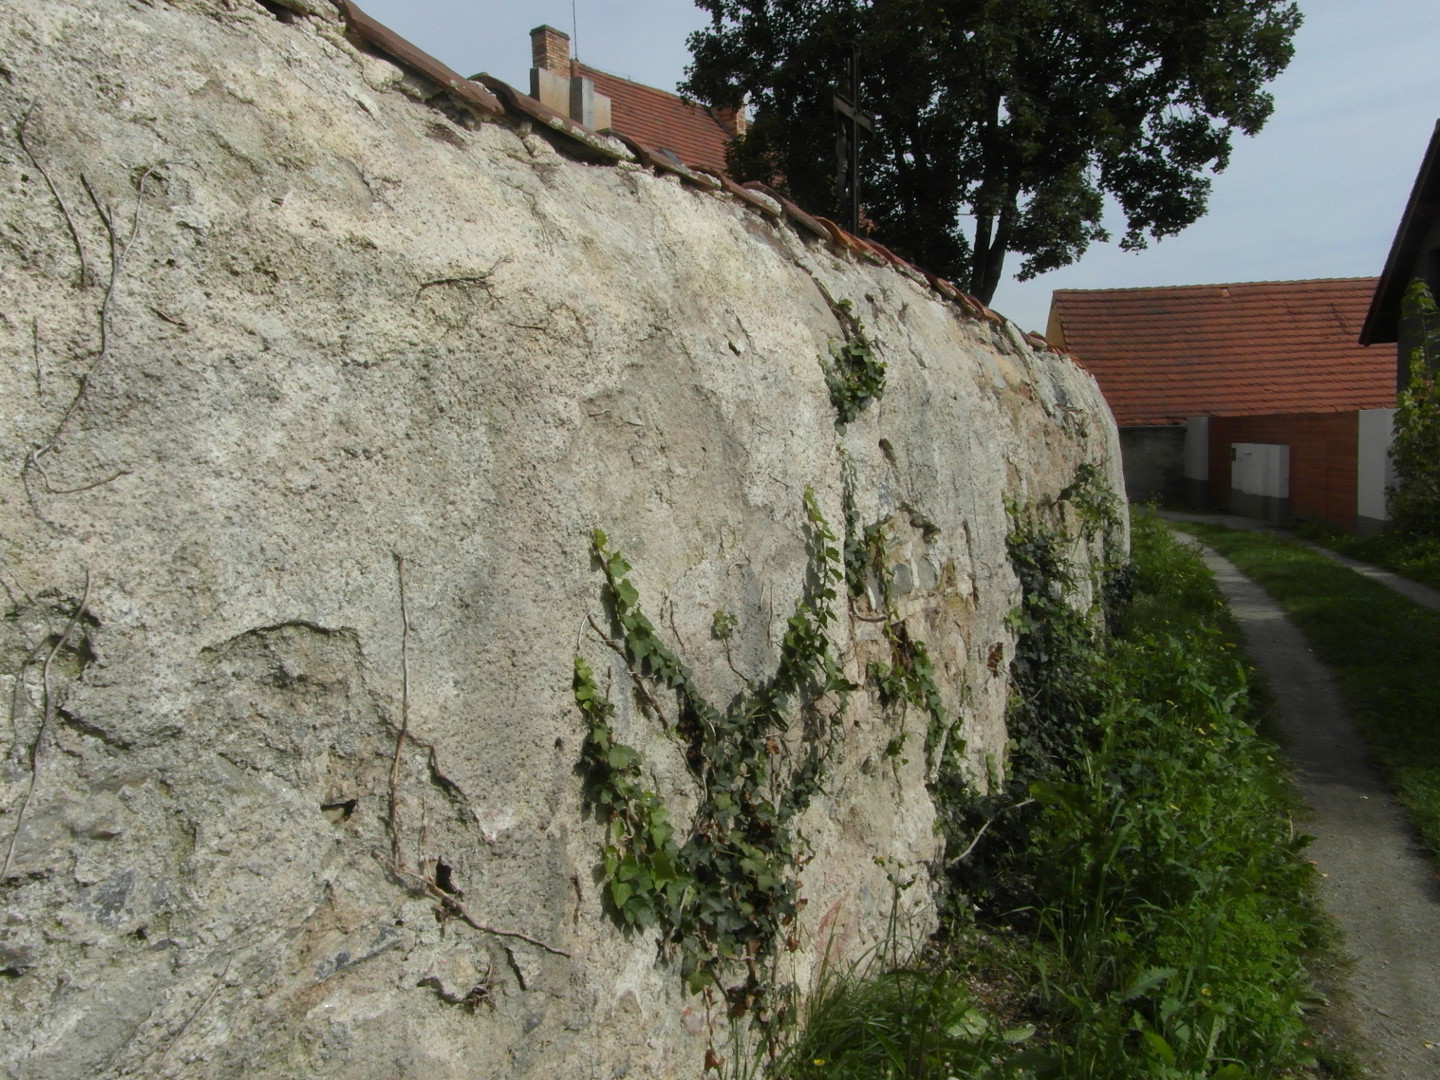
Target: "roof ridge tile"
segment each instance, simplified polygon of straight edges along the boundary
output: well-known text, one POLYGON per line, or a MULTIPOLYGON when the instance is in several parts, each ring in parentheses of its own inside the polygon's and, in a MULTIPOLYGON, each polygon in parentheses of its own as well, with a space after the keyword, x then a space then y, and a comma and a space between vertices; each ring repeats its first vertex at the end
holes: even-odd
MULTIPOLYGON (((883 265, 925 287, 965 317, 1003 326, 1007 321, 971 295, 898 256, 876 240, 855 236, 827 219, 806 212, 789 199, 760 182, 739 183, 721 168, 682 161, 673 150, 658 148, 632 133, 598 133, 546 106, 499 79, 481 72, 468 80, 360 10, 352 0, 332 0, 353 37, 431 80, 483 120, 515 119, 521 123, 535 123, 582 158, 612 163, 632 162, 675 175, 704 191, 723 190, 774 221, 785 220, 816 238, 853 257, 883 265)), ((578 71, 657 95, 685 108, 702 114, 723 131, 724 127, 709 108, 662 90, 577 63, 578 71)), ((1042 335, 1029 333, 1020 338, 1034 349, 1062 355, 1079 364, 1072 353, 1054 347, 1042 335)))

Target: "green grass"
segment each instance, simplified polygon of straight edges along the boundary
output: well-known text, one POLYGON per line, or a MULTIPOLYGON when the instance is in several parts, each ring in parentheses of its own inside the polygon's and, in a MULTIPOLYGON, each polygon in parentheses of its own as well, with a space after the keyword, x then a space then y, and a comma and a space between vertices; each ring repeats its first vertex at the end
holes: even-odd
POLYGON ((895 946, 865 968, 827 974, 789 1051, 764 1071, 774 1078, 1005 1078, 1009 1080, 1242 1080, 1355 1076, 1344 1055, 1306 1022, 1315 1001, 1306 961, 1325 956, 1328 928, 1312 903, 1313 874, 1291 824, 1292 794, 1275 746, 1258 735, 1247 673, 1237 657, 1233 627, 1213 582, 1196 557, 1148 514, 1134 518, 1135 588, 1115 639, 1070 640, 1062 672, 1079 660, 1093 665, 1095 699, 1088 732, 1068 761, 1047 760, 1030 784, 1025 827, 975 849, 1007 878, 993 895, 1024 899, 1013 911, 988 911, 983 924, 959 919, 918 961, 902 962, 895 946))
POLYGON ((1395 532, 1387 532, 1364 539, 1348 534, 1328 535, 1316 540, 1322 545, 1358 560, 1371 563, 1433 588, 1440 589, 1440 539, 1407 537, 1395 532))
POLYGON ((826 974, 810 1002, 804 1031, 772 1069, 772 1075, 794 1080, 948 1080, 954 1076, 973 1080, 1015 1080, 1032 1075, 1023 1056, 1012 1048, 1033 1036, 1033 1027, 1004 1028, 980 1006, 959 969, 940 961, 921 964, 884 964, 838 976, 826 974))
POLYGON ((1098 1079, 1268 1077, 1306 1066, 1312 1056, 1302 1015, 1310 992, 1302 958, 1321 941, 1309 895, 1313 876, 1289 821, 1290 795, 1275 748, 1255 731, 1246 673, 1236 656, 1228 616, 1204 568, 1147 516, 1135 518, 1136 591, 1118 637, 1102 659, 1108 699, 1097 720, 1101 739, 1072 776, 1039 781, 1030 789, 1043 806, 1027 854, 1036 882, 1040 933, 1034 954, 1043 989, 1036 1009, 1061 1078, 1098 1079))
POLYGON ((1233 532, 1216 526, 1187 524, 1183 527, 1216 548, 1274 598, 1308 640, 1317 658, 1333 671, 1346 706, 1381 769, 1432 853, 1440 855, 1440 687, 1440 613, 1425 609, 1294 540, 1269 534, 1233 532))

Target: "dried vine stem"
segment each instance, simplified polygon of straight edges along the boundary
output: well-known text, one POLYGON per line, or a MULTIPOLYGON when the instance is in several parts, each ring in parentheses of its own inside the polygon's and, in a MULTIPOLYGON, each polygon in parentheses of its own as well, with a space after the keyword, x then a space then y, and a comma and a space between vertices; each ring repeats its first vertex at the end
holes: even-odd
POLYGON ((523 933, 488 926, 471 915, 457 897, 443 889, 432 879, 409 869, 403 856, 398 818, 399 782, 403 747, 409 736, 410 717, 409 630, 404 558, 397 552, 392 552, 396 570, 401 620, 401 722, 392 759, 388 783, 389 819, 391 854, 389 858, 379 857, 380 862, 397 878, 415 883, 446 912, 458 918, 478 931, 500 937, 521 940, 556 955, 570 957, 569 953, 523 933))
POLYGON ((552 954, 568 958, 572 955, 564 950, 521 932, 501 929, 483 924, 470 914, 458 897, 442 889, 431 879, 407 869, 403 866, 388 860, 382 860, 395 876, 410 880, 422 887, 423 891, 440 905, 444 911, 460 919, 477 931, 499 937, 520 940, 552 954))
POLYGON ((157 169, 153 166, 146 168, 137 182, 137 195, 128 235, 122 239, 113 209, 103 202, 88 179, 81 173, 81 182, 107 233, 110 256, 110 272, 99 315, 99 347, 93 359, 81 377, 75 394, 46 443, 31 450, 26 458, 24 470, 28 492, 28 474, 32 469, 40 473, 47 494, 73 494, 99 487, 127 474, 128 470, 121 470, 102 480, 72 488, 55 488, 42 464, 42 459, 55 450, 67 426, 88 394, 94 374, 108 356, 111 336, 110 315, 114 294, 128 253, 138 235, 147 182, 157 169))
POLYGON ((87 177, 81 174, 82 184, 106 229, 110 254, 110 273, 100 312, 100 347, 96 358, 81 380, 80 389, 62 421, 60 428, 67 422, 88 388, 91 376, 108 354, 110 339, 110 315, 113 299, 125 258, 138 235, 147 182, 156 168, 147 166, 137 182, 137 193, 129 234, 122 243, 117 228, 113 209, 102 202, 87 177))
POLYGON ((397 552, 392 552, 397 575, 401 621, 401 723, 397 738, 389 776, 388 793, 392 860, 399 867, 403 867, 398 816, 398 785, 403 747, 408 736, 410 716, 409 701, 409 673, 408 650, 409 628, 405 589, 404 558, 397 552))
POLYGON ((587 615, 588 621, 598 640, 617 654, 624 664, 638 693, 665 729, 674 729, 659 703, 645 683, 643 676, 635 669, 623 648, 603 632, 592 615, 587 615))
POLYGON ((43 377, 40 358, 39 337, 38 316, 33 316, 32 321, 32 351, 37 401, 42 401, 44 392, 43 377))
MULTIPOLYGON (((10 582, 0 576, 0 587, 3 587, 12 605, 16 604, 15 590, 18 590, 26 603, 32 606, 35 604, 34 598, 24 586, 18 575, 12 572, 13 590, 10 582)), ((0 541, 9 542, 9 538, 0 533, 0 541)), ((27 666, 33 657, 24 661, 27 666)), ((35 655, 38 655, 38 648, 35 655)))
POLYGON ((491 293, 493 288, 490 283, 488 273, 476 275, 439 278, 422 282, 417 291, 422 291, 427 288, 445 285, 451 285, 471 287, 480 287, 491 293))
POLYGON ((78 285, 83 289, 90 284, 90 274, 82 243, 77 228, 65 202, 52 178, 43 164, 28 143, 27 136, 28 126, 40 103, 34 101, 27 110, 18 128, 18 142, 44 180, 52 196, 55 200, 64 218, 77 254, 80 268, 78 285))
POLYGON ((1032 797, 1003 808, 985 822, 978 831, 965 850, 950 860, 947 865, 952 867, 960 863, 971 854, 989 828, 1001 814, 1011 810, 1016 810, 1031 804, 1035 801, 1032 797))
POLYGON ((36 789, 43 742, 54 713, 54 702, 50 681, 51 667, 56 657, 63 648, 86 612, 91 592, 91 576, 88 567, 85 572, 85 584, 82 600, 60 636, 46 656, 42 668, 42 714, 40 726, 31 749, 29 786, 17 813, 15 826, 10 839, 3 867, 0 871, 0 882, 8 878, 17 844, 28 808, 36 789))
POLYGON ((45 483, 47 494, 64 495, 76 494, 104 486, 123 476, 130 475, 133 470, 125 469, 120 469, 109 476, 86 484, 70 488, 57 488, 53 487, 44 468, 37 463, 33 466, 39 471, 45 483))
POLYGON ((471 288, 477 287, 483 289, 493 297, 493 286, 490 279, 498 268, 510 261, 509 256, 502 256, 489 269, 468 275, 447 276, 421 282, 416 291, 416 298, 427 288, 450 285, 471 288))
POLYGON ((165 1045, 155 1065, 157 1073, 163 1067, 171 1052, 201 1013, 207 1008, 225 984, 226 977, 234 960, 233 952, 203 1000, 189 1015, 176 1033, 165 1045))
POLYGON ((15 676, 15 681, 10 695, 9 710, 9 719, 14 737, 14 745, 19 743, 19 733, 15 721, 20 709, 20 699, 24 689, 24 676, 27 669, 46 652, 44 640, 34 647, 29 654, 22 662, 15 676))

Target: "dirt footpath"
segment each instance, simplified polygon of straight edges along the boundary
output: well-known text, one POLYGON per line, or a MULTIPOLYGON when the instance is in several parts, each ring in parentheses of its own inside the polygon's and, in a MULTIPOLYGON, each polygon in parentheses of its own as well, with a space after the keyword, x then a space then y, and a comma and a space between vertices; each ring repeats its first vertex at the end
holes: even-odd
POLYGON ((1302 636, 1284 617, 1279 606, 1229 562, 1207 549, 1204 556, 1241 626, 1247 651, 1270 685, 1278 702, 1278 719, 1296 768, 1299 791, 1314 813, 1303 825, 1316 839, 1308 851, 1322 874, 1319 899, 1345 932, 1345 951, 1355 960, 1351 978, 1354 1024, 1374 1048, 1378 1075, 1386 1080, 1437 1080, 1440 1076, 1440 885, 1431 862, 1369 761, 1367 751, 1349 722, 1328 671, 1312 656, 1302 636))

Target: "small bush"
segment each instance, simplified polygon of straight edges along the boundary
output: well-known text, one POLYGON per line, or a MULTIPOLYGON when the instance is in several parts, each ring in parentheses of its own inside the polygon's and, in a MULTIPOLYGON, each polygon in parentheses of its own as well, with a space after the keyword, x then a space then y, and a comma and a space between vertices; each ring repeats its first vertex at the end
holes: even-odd
POLYGON ((1436 375, 1440 368, 1440 315, 1434 297, 1423 281, 1415 280, 1405 294, 1404 317, 1420 329, 1420 342, 1408 359, 1408 383, 1398 398, 1391 453, 1395 472, 1395 485, 1390 491, 1390 509, 1396 531, 1410 538, 1440 540, 1440 389, 1436 385, 1436 375))

